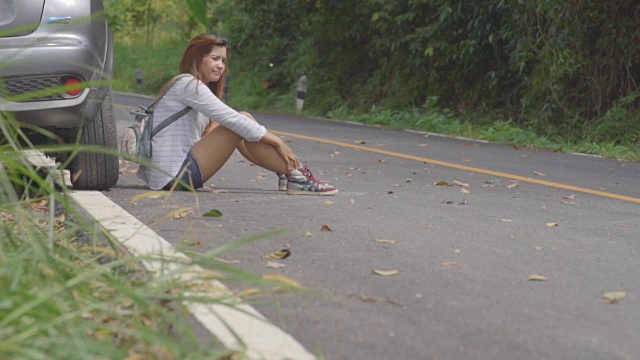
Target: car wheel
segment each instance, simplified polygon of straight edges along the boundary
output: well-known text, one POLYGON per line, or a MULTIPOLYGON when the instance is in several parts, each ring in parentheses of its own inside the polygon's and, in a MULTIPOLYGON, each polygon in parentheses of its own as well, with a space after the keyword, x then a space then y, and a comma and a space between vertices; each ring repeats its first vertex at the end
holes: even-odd
POLYGON ((118 157, 115 153, 117 150, 117 131, 115 121, 113 115, 113 102, 111 88, 108 93, 94 121, 87 124, 81 129, 80 142, 81 145, 94 145, 103 147, 114 151, 114 155, 108 155, 103 153, 87 152, 82 151, 78 153, 69 165, 74 189, 87 190, 105 190, 115 186, 119 176, 119 168, 118 157))

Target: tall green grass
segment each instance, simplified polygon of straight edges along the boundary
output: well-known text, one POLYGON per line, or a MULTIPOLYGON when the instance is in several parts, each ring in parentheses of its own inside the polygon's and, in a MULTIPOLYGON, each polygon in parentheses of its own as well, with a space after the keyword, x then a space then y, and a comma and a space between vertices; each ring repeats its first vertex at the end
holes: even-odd
MULTIPOLYGON (((177 270, 167 276, 156 276, 143 268, 139 259, 131 257, 110 234, 83 215, 68 197, 69 190, 63 185, 54 185, 43 172, 22 160, 22 149, 39 147, 30 143, 16 122, 8 114, 0 113, 0 165, 0 294, 0 359, 228 359, 239 354, 226 348, 212 338, 198 338, 184 303, 213 303, 233 306, 244 289, 252 289, 247 295, 292 289, 280 280, 269 281, 216 260, 221 254, 273 234, 263 234, 225 244, 204 254, 192 253, 192 260, 161 259, 168 265, 175 263, 177 270), (205 290, 194 290, 214 278, 234 283, 237 292, 210 293, 205 290), (177 277, 195 263, 211 270, 195 277, 190 273, 189 280, 181 280, 177 277)), ((84 150, 47 146, 47 151, 84 150)))

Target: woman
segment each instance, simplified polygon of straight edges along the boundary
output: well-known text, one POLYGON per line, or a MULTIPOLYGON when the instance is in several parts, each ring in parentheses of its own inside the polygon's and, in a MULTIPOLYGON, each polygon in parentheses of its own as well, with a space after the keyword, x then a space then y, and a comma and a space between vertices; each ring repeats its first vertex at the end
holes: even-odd
POLYGON ((154 125, 160 124, 163 120, 187 107, 191 107, 190 111, 156 134, 152 140, 153 153, 151 162, 156 168, 142 166, 137 174, 153 189, 173 189, 186 190, 190 188, 179 185, 178 179, 194 188, 199 188, 220 169, 237 148, 250 162, 279 174, 279 190, 286 190, 288 194, 329 195, 336 194, 339 190, 323 181, 315 179, 307 167, 301 167, 299 161, 287 144, 258 123, 250 114, 233 110, 221 101, 226 78, 229 46, 225 39, 211 35, 201 34, 192 39, 184 53, 180 65, 180 74, 164 87, 169 89, 159 100, 154 108, 154 125))

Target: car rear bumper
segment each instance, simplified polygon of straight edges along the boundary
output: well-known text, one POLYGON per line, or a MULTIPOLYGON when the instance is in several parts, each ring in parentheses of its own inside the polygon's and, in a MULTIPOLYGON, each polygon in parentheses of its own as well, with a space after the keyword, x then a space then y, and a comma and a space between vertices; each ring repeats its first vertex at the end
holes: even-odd
MULTIPOLYGON (((88 85, 80 94, 74 97, 66 95, 47 100, 9 99, 0 95, 0 111, 14 113, 17 119, 38 126, 69 128, 81 126, 88 121, 93 121, 110 87, 110 80, 113 66, 112 37, 105 24, 100 30, 105 32, 107 36, 96 36, 95 32, 83 32, 91 34, 87 37, 80 36, 70 33, 39 35, 38 31, 28 36, 1 39, 0 46, 0 77, 7 79, 15 78, 26 79, 33 77, 64 75, 76 76, 88 85)), ((97 30, 94 23, 91 30, 97 30)))

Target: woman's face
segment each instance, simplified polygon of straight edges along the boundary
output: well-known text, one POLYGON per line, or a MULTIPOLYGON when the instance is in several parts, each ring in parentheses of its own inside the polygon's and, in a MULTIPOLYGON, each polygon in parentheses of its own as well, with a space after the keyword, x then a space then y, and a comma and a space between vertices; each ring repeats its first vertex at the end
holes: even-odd
POLYGON ((217 82, 221 78, 226 66, 227 56, 227 49, 223 46, 214 46, 211 52, 203 58, 202 63, 202 81, 205 83, 217 82))

